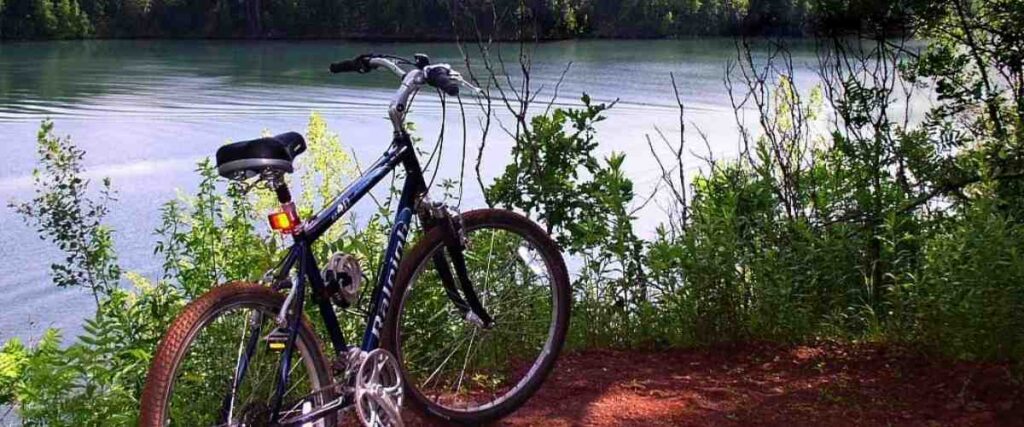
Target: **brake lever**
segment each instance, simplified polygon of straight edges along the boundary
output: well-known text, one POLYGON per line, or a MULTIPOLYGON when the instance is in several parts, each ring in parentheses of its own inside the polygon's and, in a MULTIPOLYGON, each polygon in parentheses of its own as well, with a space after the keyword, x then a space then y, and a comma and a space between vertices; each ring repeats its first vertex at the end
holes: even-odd
POLYGON ((456 81, 461 85, 469 89, 474 92, 479 96, 486 96, 485 92, 480 88, 475 86, 464 79, 460 73, 452 69, 449 74, 449 78, 456 81))

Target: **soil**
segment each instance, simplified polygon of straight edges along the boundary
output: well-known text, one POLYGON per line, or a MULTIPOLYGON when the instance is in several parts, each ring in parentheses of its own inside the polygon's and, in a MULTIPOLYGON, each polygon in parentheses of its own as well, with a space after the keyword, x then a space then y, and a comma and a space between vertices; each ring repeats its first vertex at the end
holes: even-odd
MULTIPOLYGON (((824 344, 813 346, 750 345, 706 350, 638 351, 587 351, 564 354, 543 387, 525 406, 498 424, 506 426, 939 426, 1024 426, 1024 389, 1019 366, 944 361, 892 348, 867 345, 824 344)), ((406 415, 407 425, 425 425, 418 417, 406 415)))
POLYGON ((895 349, 877 346, 825 344, 816 346, 789 346, 755 345, 707 350, 679 350, 656 352, 618 351, 590 351, 565 354, 539 393, 500 425, 591 426, 753 426, 890 426, 1024 426, 1024 384, 1011 365, 966 363, 937 360, 895 349))

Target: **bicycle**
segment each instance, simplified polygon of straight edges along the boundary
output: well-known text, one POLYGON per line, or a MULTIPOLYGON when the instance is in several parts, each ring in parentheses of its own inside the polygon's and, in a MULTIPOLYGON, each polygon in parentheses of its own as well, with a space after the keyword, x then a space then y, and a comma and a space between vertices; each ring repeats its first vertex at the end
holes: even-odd
POLYGON ((557 246, 543 229, 517 213, 496 209, 480 209, 460 214, 450 207, 431 201, 412 140, 405 127, 405 116, 417 92, 426 85, 454 97, 462 86, 480 92, 446 64, 431 64, 428 56, 419 54, 411 61, 397 56, 368 54, 330 65, 331 73, 389 70, 402 79, 390 105, 389 117, 394 129, 392 141, 382 156, 321 211, 304 220, 297 213, 284 177, 294 169, 293 160, 307 148, 302 136, 294 132, 221 146, 216 155, 218 174, 231 180, 265 185, 275 192, 281 208, 268 216, 272 230, 292 236, 292 245, 278 265, 259 283, 235 282, 218 286, 187 305, 163 336, 147 374, 141 402, 140 425, 304 425, 333 426, 344 413, 354 408, 362 424, 374 426, 403 425, 401 409, 403 402, 430 418, 450 423, 477 424, 494 421, 516 410, 530 398, 549 374, 561 350, 569 322, 571 298, 566 266, 557 246), (386 176, 401 165, 405 177, 382 263, 371 296, 360 346, 349 346, 341 331, 335 306, 347 308, 358 294, 363 276, 358 260, 347 254, 335 254, 322 272, 310 247, 346 212, 386 176), (305 313, 307 287, 331 343, 331 362, 305 313), (407 256, 402 257, 415 214, 422 232, 407 256))

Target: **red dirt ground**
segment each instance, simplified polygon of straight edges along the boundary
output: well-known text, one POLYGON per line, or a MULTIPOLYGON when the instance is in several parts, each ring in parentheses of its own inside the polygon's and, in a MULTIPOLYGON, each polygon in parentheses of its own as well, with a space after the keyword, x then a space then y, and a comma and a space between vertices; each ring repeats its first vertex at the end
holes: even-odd
POLYGON ((749 346, 727 349, 650 352, 589 351, 564 355, 543 388, 522 408, 500 425, 675 426, 806 426, 891 426, 990 426, 995 425, 1024 426, 1024 384, 1014 380, 1009 366, 936 361, 881 347, 826 344, 812 347, 749 346))
MULTIPOLYGON (((761 345, 705 350, 678 350, 659 352, 590 351, 565 354, 543 388, 525 406, 498 425, 513 426, 980 426, 1024 426, 1024 384, 1014 378, 1009 365, 959 363, 935 360, 884 347, 828 344, 813 346, 786 347, 761 345)), ((406 418, 409 425, 424 425, 414 416, 406 418)))

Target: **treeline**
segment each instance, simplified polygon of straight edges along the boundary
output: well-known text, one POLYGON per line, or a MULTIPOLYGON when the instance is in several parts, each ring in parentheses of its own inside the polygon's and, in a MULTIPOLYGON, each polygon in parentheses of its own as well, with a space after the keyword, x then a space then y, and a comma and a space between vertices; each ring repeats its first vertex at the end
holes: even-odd
POLYGON ((805 36, 821 28, 850 27, 879 16, 893 16, 894 3, 875 1, 825 0, 513 0, 323 0, 298 1, 276 0, 0 0, 0 39, 149 38, 350 38, 383 39, 454 39, 458 34, 476 36, 478 30, 489 37, 516 38, 525 36, 547 39, 583 37, 642 38, 751 34, 781 36, 805 36))

